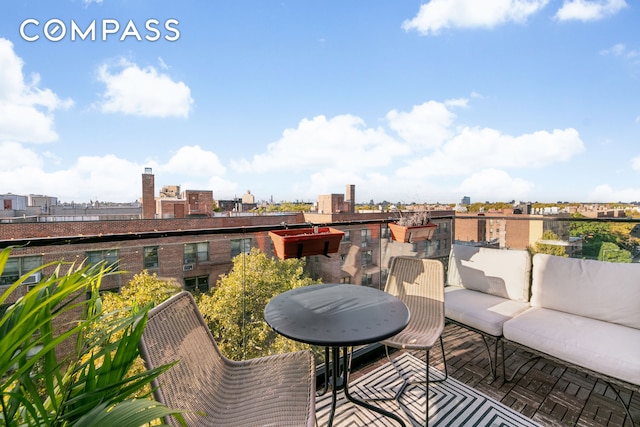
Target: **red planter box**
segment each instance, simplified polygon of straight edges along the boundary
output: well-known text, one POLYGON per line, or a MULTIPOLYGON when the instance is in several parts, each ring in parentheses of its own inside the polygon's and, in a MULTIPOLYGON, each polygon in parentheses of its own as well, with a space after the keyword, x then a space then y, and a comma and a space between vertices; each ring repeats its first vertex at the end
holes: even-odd
POLYGON ((418 241, 431 240, 437 226, 436 224, 430 224, 415 226, 401 226, 395 223, 389 223, 388 225, 393 239, 400 242, 409 243, 417 242, 418 241))
POLYGON ((314 228, 290 229, 271 231, 268 233, 273 242, 276 255, 281 259, 294 258, 299 258, 304 256, 321 255, 325 255, 337 252, 341 241, 345 233, 337 229, 326 227, 318 227, 314 228), (317 233, 313 232, 317 229, 317 233))

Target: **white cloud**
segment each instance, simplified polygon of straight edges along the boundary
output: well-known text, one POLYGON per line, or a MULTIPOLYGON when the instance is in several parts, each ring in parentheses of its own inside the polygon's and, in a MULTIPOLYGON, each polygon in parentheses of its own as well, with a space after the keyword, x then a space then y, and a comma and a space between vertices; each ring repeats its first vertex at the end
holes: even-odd
POLYGON ((0 141, 7 140, 36 143, 56 141, 58 136, 54 129, 54 122, 53 111, 68 108, 72 105, 72 100, 62 100, 49 89, 42 89, 38 87, 40 77, 36 74, 30 75, 30 81, 26 81, 23 72, 23 60, 13 51, 13 44, 8 40, 0 38, 0 141))
POLYGON ((222 175, 226 172, 226 168, 222 164, 215 153, 204 150, 199 146, 195 146, 185 146, 180 148, 170 159, 167 164, 160 167, 160 171, 178 174, 185 174, 191 176, 210 176, 214 174, 218 175, 222 175))
POLYGON ((112 155, 102 156, 87 156, 79 157, 73 165, 67 169, 50 172, 44 170, 42 160, 33 155, 30 164, 23 163, 6 171, 0 170, 0 180, 7 188, 11 188, 14 193, 23 194, 38 193, 51 195, 67 201, 76 200, 88 201, 90 199, 121 201, 132 201, 138 198, 142 187, 131 185, 140 181, 142 166, 121 158, 112 155))
POLYGON ((533 184, 522 179, 511 177, 506 171, 492 168, 488 168, 474 173, 462 181, 460 185, 456 188, 457 193, 468 195, 473 199, 480 200, 491 200, 528 199, 533 188, 533 184))
POLYGON ((586 21, 592 21, 599 20, 617 13, 627 6, 625 0, 565 0, 563 5, 556 14, 555 18, 561 21, 573 20, 586 21))
POLYGON ((402 27, 405 31, 415 30, 424 35, 437 35, 442 29, 453 28, 491 28, 509 22, 523 23, 530 15, 534 14, 546 6, 549 0, 486 0, 482 1, 472 0, 432 0, 425 4, 422 4, 417 15, 413 18, 403 22, 402 27))
POLYGON ((4 142, 0 141, 0 157, 3 161, 0 161, 0 172, 10 172, 13 170, 28 167, 34 167, 38 168, 42 166, 43 162, 35 151, 29 149, 18 143, 7 141, 4 142))
POLYGON ((490 128, 473 128, 457 125, 453 108, 468 107, 468 100, 453 99, 443 102, 431 101, 415 106, 409 111, 392 110, 386 116, 388 128, 368 128, 362 119, 351 115, 343 115, 328 119, 323 116, 301 121, 297 128, 285 130, 281 139, 269 145, 265 153, 255 155, 252 159, 232 162, 233 169, 240 172, 269 173, 272 180, 279 172, 283 177, 281 183, 291 192, 314 200, 317 195, 334 192, 348 183, 357 185, 359 197, 394 200, 447 199, 458 184, 463 189, 476 182, 502 181, 500 197, 524 198, 533 187, 529 182, 507 175, 530 169, 539 169, 572 159, 586 149, 579 135, 573 128, 534 132, 518 135, 507 135, 490 128), (473 178, 462 183, 454 181, 469 176, 473 178))
POLYGON ((488 128, 475 128, 463 127, 439 149, 426 156, 408 161, 406 166, 398 169, 398 175, 402 177, 413 176, 444 176, 463 175, 485 169, 489 166, 502 169, 539 168, 558 162, 567 161, 576 155, 584 151, 584 145, 575 129, 556 130, 552 132, 542 131, 517 136, 505 135, 496 130, 488 128))
POLYGON ((224 178, 225 169, 220 163, 216 154, 203 150, 197 146, 180 148, 165 164, 154 161, 135 162, 114 155, 94 156, 81 156, 73 164, 66 168, 49 171, 53 164, 50 153, 39 154, 14 142, 0 142, 0 157, 7 161, 0 162, 0 192, 9 191, 18 194, 40 193, 55 196, 64 201, 83 201, 94 200, 119 201, 123 202, 137 200, 141 195, 141 175, 145 167, 150 167, 165 182, 161 184, 156 182, 156 193, 162 185, 176 184, 185 189, 237 191, 237 184, 224 178))
POLYGON ((173 81, 169 75, 158 72, 153 66, 142 68, 122 58, 115 66, 104 64, 98 69, 98 80, 107 86, 99 106, 103 112, 129 114, 150 117, 187 117, 193 105, 190 88, 183 82, 173 81))
POLYGON ((624 43, 619 43, 607 49, 600 50, 600 55, 610 55, 616 57, 622 58, 629 61, 633 63, 637 63, 637 61, 640 56, 640 50, 629 49, 624 43))
POLYGON ((618 202, 620 201, 625 202, 640 201, 640 188, 613 189, 609 184, 603 184, 598 186, 588 194, 588 201, 603 203, 610 202, 618 202))
POLYGON ((431 148, 439 147, 449 136, 451 132, 450 127, 456 116, 447 108, 447 105, 458 106, 462 105, 466 106, 466 103, 460 100, 452 100, 445 104, 434 101, 430 101, 418 106, 414 106, 410 112, 399 112, 395 110, 390 111, 386 117, 390 126, 403 140, 416 147, 431 148))
POLYGON ((260 173, 277 170, 295 172, 320 170, 329 167, 339 169, 350 169, 361 165, 366 168, 376 168, 390 164, 394 157, 409 154, 409 148, 391 138, 382 128, 367 128, 362 119, 351 115, 340 115, 330 119, 322 116, 302 120, 296 128, 291 128, 284 131, 281 139, 268 145, 266 153, 255 155, 251 161, 244 160, 232 163, 235 169, 244 172, 251 171, 260 173))

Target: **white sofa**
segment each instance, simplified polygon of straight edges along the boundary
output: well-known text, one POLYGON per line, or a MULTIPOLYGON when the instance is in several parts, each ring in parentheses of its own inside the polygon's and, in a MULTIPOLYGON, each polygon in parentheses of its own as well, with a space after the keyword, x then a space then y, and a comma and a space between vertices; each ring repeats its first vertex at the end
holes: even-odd
POLYGON ((496 373, 498 344, 503 334, 503 324, 529 308, 531 261, 530 253, 525 250, 512 250, 476 247, 464 245, 454 244, 450 254, 445 291, 445 316, 448 320, 481 334, 494 340, 494 354, 492 359, 489 344, 484 340, 489 356, 490 368, 495 379, 496 373))
POLYGON ((503 333, 506 340, 589 371, 593 374, 614 383, 640 390, 640 265, 565 258, 537 253, 533 258, 531 307, 503 324, 503 333))

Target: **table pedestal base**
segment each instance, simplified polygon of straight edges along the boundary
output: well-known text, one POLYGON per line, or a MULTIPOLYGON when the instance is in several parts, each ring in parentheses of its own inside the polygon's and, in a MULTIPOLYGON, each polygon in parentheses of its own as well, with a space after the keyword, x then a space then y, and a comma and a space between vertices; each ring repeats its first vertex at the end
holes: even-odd
POLYGON ((364 401, 357 399, 350 394, 348 385, 349 367, 350 365, 348 347, 325 347, 325 388, 323 393, 327 391, 329 386, 330 381, 332 396, 331 409, 327 426, 332 427, 336 407, 337 395, 338 390, 342 389, 347 400, 355 404, 393 419, 397 421, 402 427, 406 427, 405 422, 397 415, 364 401), (330 366, 331 372, 331 379, 329 380, 327 372, 330 366), (342 357, 342 370, 340 362, 342 357), (340 354, 342 350, 342 356, 340 354))

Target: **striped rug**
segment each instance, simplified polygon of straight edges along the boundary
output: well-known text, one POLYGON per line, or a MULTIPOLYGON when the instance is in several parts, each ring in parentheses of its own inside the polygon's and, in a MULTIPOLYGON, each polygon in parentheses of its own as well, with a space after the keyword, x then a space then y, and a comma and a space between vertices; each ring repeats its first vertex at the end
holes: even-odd
MULTIPOLYGON (((530 419, 525 417, 506 406, 476 391, 472 388, 450 377, 445 382, 429 383, 429 426, 519 426, 540 426, 530 419)), ((403 383, 392 364, 388 363, 350 384, 351 394, 360 399, 383 398, 391 398, 403 383)), ((370 402, 402 417, 408 426, 425 426, 425 386, 421 384, 409 387, 398 401, 380 401, 370 402)), ((339 391, 336 413, 333 425, 337 427, 380 426, 398 426, 397 422, 347 401, 343 393, 339 391)), ((419 378, 424 378, 424 362, 405 352, 395 360, 403 374, 410 376, 414 374, 419 378)), ((317 414, 319 426, 326 426, 331 402, 331 393, 329 392, 317 398, 317 414)), ((430 368, 430 379, 443 379, 443 374, 434 368, 430 368)))

